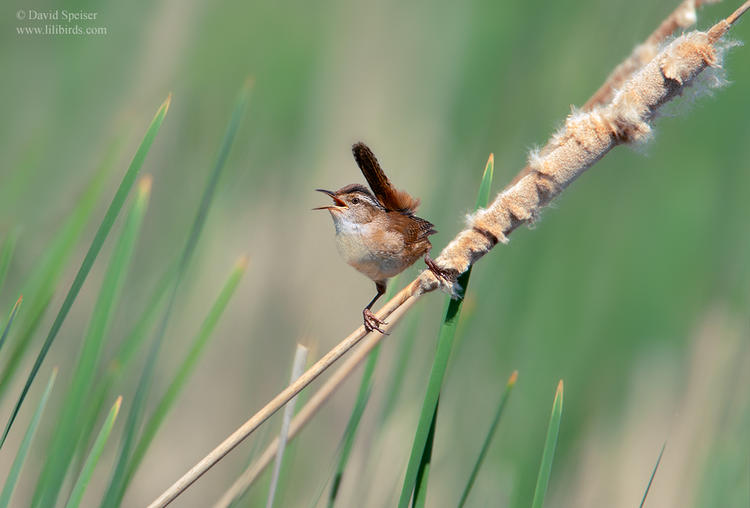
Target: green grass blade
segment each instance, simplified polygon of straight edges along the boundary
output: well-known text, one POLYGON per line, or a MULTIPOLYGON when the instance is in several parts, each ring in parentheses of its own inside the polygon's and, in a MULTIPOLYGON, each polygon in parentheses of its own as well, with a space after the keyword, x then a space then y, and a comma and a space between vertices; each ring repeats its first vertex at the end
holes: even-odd
POLYGON ((4 443, 12 425, 44 359, 58 333, 84 282, 125 201, 166 114, 171 96, 166 99, 157 112, 148 129, 100 225, 48 334, 31 370, 24 387, 7 423, 0 442, 0 449, 4 443))
MULTIPOLYGON (((443 321, 439 332, 437 349, 431 370, 427 388, 413 444, 399 501, 398 508, 406 508, 414 493, 416 500, 419 496, 415 492, 418 475, 424 477, 423 470, 428 467, 432 449, 426 445, 433 444, 429 434, 434 433, 433 422, 437 412, 438 401, 454 340, 456 328, 460 315, 464 295, 470 278, 471 268, 470 268, 458 278, 459 293, 457 298, 447 300, 443 321)), ((486 165, 477 198, 477 208, 486 206, 488 202, 494 169, 494 158, 491 153, 486 165)), ((426 480, 419 483, 421 489, 426 489, 426 480)))
POLYGON ((662 446, 655 465, 653 469, 639 507, 643 508, 655 476, 660 464, 666 445, 666 441, 662 446))
POLYGON ((70 496, 66 504, 66 508, 74 508, 79 506, 89 482, 113 427, 122 402, 122 396, 119 396, 112 407, 95 440, 91 450, 75 483, 70 496))
POLYGON ((7 236, 3 244, 2 250, 0 250, 0 289, 2 289, 14 252, 18 237, 18 228, 14 228, 7 236))
MULTIPOLYGON (((91 436, 97 420, 113 387, 130 365, 154 324, 158 313, 176 274, 176 265, 173 265, 157 284, 148 299, 144 309, 132 329, 121 343, 116 353, 108 363, 101 378, 96 382, 96 387, 90 401, 85 410, 81 433, 84 438, 79 444, 77 454, 79 463, 83 459, 83 455, 92 443, 84 437, 91 436)), ((72 468, 76 471, 80 466, 72 468)))
POLYGON ((356 436, 356 432, 369 399, 372 387, 372 376, 377 362, 380 346, 379 344, 370 354, 365 368, 355 404, 346 427, 340 453, 340 457, 334 474, 328 504, 329 507, 333 507, 337 497, 343 476, 354 442, 356 436))
POLYGON ((105 273, 73 375, 55 431, 35 494, 32 506, 54 506, 66 475, 78 442, 82 437, 80 415, 84 413, 89 398, 105 339, 109 336, 110 323, 119 300, 147 208, 151 187, 151 176, 146 176, 141 181, 105 273))
POLYGON ((478 457, 472 470, 462 495, 458 504, 458 508, 462 508, 465 504, 476 479, 479 470, 485 458, 502 415, 508 398, 517 380, 518 372, 514 371, 507 383, 499 402, 498 406, 491 424, 482 446, 478 457))
POLYGON ((409 360, 416 338, 419 325, 419 309, 416 309, 410 318, 403 337, 399 341, 397 352, 395 356, 396 361, 388 375, 389 382, 386 391, 386 398, 378 419, 378 428, 382 428, 392 413, 396 405, 404 379, 409 367, 409 360))
POLYGON ((57 368, 54 368, 50 377, 49 381, 40 401, 33 417, 28 427, 7 477, 2 493, 0 495, 0 506, 5 507, 9 506, 12 495, 19 476, 22 469, 31 444, 43 413, 57 375, 57 368))
POLYGON ((242 257, 237 262, 219 295, 209 311, 186 357, 183 361, 163 397, 145 426, 143 432, 130 461, 126 483, 128 483, 139 466, 146 452, 157 432, 189 378, 214 331, 215 327, 233 295, 247 268, 247 257, 242 257))
POLYGON ((475 209, 484 208, 488 205, 490 199, 491 187, 494 174, 494 154, 490 154, 484 170, 478 193, 475 209))
POLYGON ((427 485, 431 468, 431 463, 436 423, 439 407, 439 398, 431 420, 430 427, 425 444, 425 449, 422 456, 417 474, 412 505, 415 508, 424 508, 426 501, 427 485))
POLYGON ((559 381, 553 404, 550 420, 540 467, 536 485, 532 504, 532 508, 542 508, 548 485, 557 442, 563 407, 563 380, 559 381))
POLYGON ((7 338, 10 329, 17 312, 23 300, 21 295, 17 300, 12 309, 7 323, 4 328, 1 336, 0 337, 0 350, 1 350, 7 338))
POLYGON ((140 428, 147 396, 155 369, 158 356, 177 295, 177 291, 194 252, 214 196, 217 185, 244 112, 251 83, 247 82, 239 95, 219 150, 218 156, 203 193, 196 216, 190 230, 188 238, 179 258, 176 276, 172 285, 164 312, 159 323, 142 373, 136 391, 125 425, 123 437, 115 469, 103 502, 104 507, 120 506, 127 486, 128 466, 136 436, 140 428))
POLYGON ((107 367, 106 372, 116 377, 123 373, 135 358, 144 343, 149 331, 154 325, 159 314, 157 312, 166 301, 170 289, 173 285, 177 274, 177 264, 173 263, 165 273, 154 288, 143 311, 130 332, 122 342, 107 367))
MULTIPOLYGON (((310 498, 310 501, 308 505, 309 508, 317 508, 322 498, 330 480, 334 475, 337 469, 338 461, 336 457, 340 455, 341 450, 343 446, 344 440, 341 440, 338 444, 334 458, 326 469, 328 472, 318 489, 316 491, 316 495, 310 498)), ((228 508, 236 508, 233 504, 228 508)))
MULTIPOLYGON (((357 397, 345 431, 340 452, 339 460, 333 478, 328 504, 329 508, 334 506, 355 439, 357 430, 371 393, 373 382, 373 377, 380 353, 381 344, 378 344, 370 353, 365 367, 358 391, 357 397)), ((389 282, 390 283, 385 297, 388 301, 393 295, 397 286, 398 276, 389 282)))
POLYGON ((42 316, 52 297, 63 269, 71 255, 75 246, 85 227, 92 219, 92 214, 102 192, 106 178, 115 163, 121 143, 117 139, 109 147, 102 163, 81 197, 76 200, 77 204, 39 261, 35 262, 35 268, 23 286, 21 293, 25 296, 26 303, 24 315, 17 327, 18 332, 17 339, 0 377, 0 399, 4 395, 22 361, 42 316))

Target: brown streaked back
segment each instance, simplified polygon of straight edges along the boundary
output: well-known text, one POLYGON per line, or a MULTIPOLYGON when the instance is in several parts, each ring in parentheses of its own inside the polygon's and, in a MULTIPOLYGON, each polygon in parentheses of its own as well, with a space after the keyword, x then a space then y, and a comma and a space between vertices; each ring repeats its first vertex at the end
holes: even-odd
POLYGON ((396 211, 388 212, 388 227, 400 232, 403 236, 405 245, 413 247, 421 253, 430 251, 431 245, 428 237, 437 232, 434 228, 433 224, 426 220, 413 215, 409 215, 396 211))

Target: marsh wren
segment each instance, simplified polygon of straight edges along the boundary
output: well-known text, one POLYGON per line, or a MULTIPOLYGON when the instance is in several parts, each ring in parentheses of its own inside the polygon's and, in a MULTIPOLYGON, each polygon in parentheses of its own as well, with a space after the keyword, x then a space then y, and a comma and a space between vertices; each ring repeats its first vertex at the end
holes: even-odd
POLYGON ((428 255, 431 247, 428 237, 436 232, 430 222, 413 214, 421 201, 394 187, 384 173, 372 151, 364 143, 355 143, 352 148, 353 155, 372 191, 359 184, 351 184, 334 191, 315 189, 332 197, 334 204, 315 208, 329 211, 334 222, 338 251, 347 263, 374 281, 378 293, 363 310, 364 327, 368 333, 374 330, 385 333, 379 326, 386 323, 375 316, 370 309, 385 292, 387 280, 411 266, 422 255, 428 267, 436 276, 446 279, 448 274, 440 269, 428 255))

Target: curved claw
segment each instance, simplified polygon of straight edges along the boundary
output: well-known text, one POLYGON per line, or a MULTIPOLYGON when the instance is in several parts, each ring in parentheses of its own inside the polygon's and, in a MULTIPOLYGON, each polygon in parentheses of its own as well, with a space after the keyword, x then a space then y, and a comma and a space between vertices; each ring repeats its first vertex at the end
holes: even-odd
POLYGON ((424 260, 428 268, 437 278, 442 279, 446 282, 451 283, 455 282, 455 278, 449 270, 446 270, 438 266, 433 259, 432 259, 427 255, 425 255, 424 260))
POLYGON ((369 333, 375 330, 385 335, 389 335, 389 333, 380 328, 380 325, 384 325, 389 324, 385 321, 381 320, 374 315, 369 309, 363 309, 363 321, 365 330, 369 333))

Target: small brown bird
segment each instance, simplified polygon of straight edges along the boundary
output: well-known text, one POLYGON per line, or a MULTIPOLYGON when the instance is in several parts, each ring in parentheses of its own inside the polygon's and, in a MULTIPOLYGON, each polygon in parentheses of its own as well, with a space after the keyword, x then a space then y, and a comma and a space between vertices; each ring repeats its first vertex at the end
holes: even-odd
POLYGON ((375 282, 377 293, 363 311, 364 328, 369 332, 373 330, 385 333, 379 326, 386 323, 375 316, 370 310, 379 297, 385 293, 387 280, 411 266, 422 255, 428 267, 437 276, 447 279, 447 274, 437 266, 428 254, 432 246, 428 237, 436 232, 430 222, 414 215, 420 201, 407 193, 394 187, 384 173, 373 153, 364 143, 355 143, 352 148, 353 155, 372 191, 359 184, 351 184, 334 191, 315 189, 330 196, 334 200, 334 205, 315 208, 329 210, 334 223, 338 251, 346 262, 375 282))

